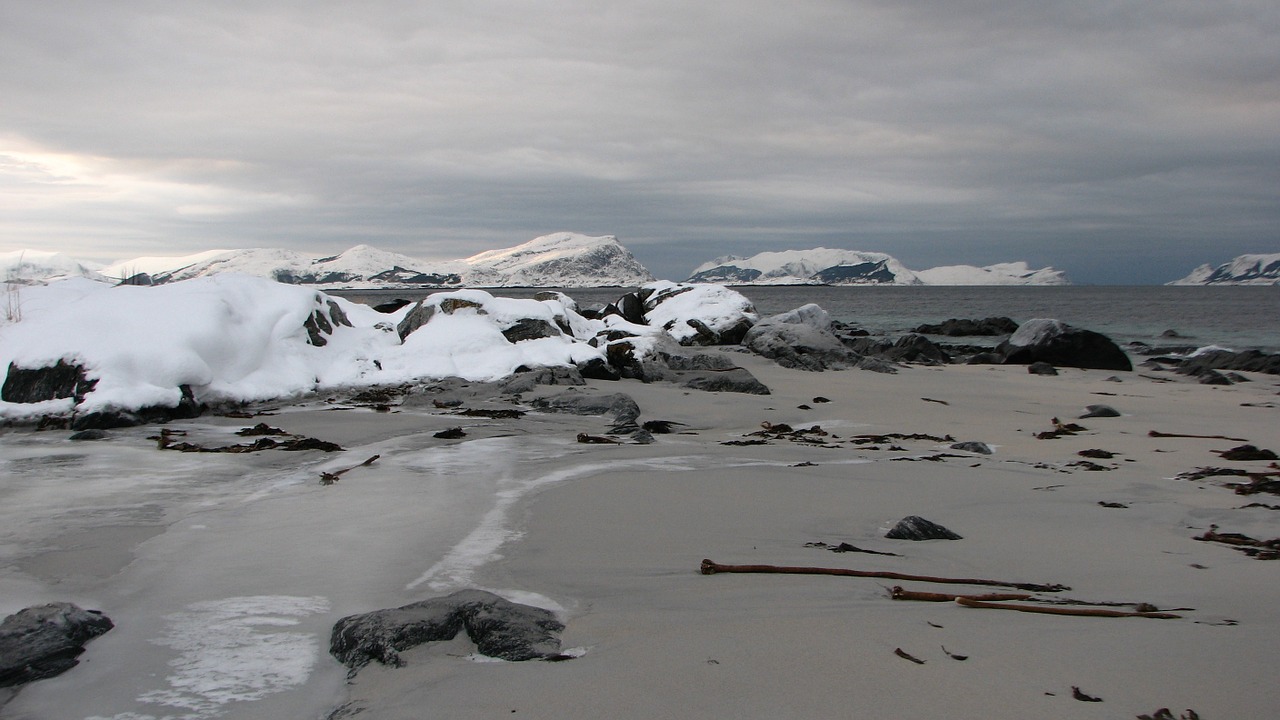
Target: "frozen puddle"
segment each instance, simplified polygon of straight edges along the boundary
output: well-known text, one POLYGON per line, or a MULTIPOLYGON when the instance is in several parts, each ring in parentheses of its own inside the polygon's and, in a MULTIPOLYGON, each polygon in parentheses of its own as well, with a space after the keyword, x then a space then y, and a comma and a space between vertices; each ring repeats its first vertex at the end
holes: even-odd
POLYGON ((173 672, 164 679, 168 686, 140 694, 137 703, 164 706, 161 716, 130 712, 109 716, 92 716, 86 720, 195 720, 220 716, 228 703, 253 701, 306 683, 320 654, 320 640, 313 634, 289 631, 301 617, 327 612, 330 604, 325 597, 252 596, 194 603, 181 612, 166 616, 166 632, 152 643, 173 649, 178 655, 167 663, 173 672))

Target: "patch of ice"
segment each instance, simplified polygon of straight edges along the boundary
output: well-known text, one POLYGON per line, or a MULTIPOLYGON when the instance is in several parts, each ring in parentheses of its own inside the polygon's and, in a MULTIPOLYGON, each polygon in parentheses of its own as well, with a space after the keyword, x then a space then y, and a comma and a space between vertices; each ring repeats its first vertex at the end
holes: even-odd
MULTIPOLYGON (((299 624, 298 618, 329 611, 329 603, 326 597, 270 596, 244 596, 194 603, 181 612, 166 616, 167 628, 165 634, 152 642, 175 649, 179 655, 168 663, 173 672, 166 677, 168 688, 144 693, 136 698, 139 702, 166 706, 188 712, 180 716, 165 715, 174 720, 193 720, 221 715, 224 706, 232 702, 251 701, 303 684, 311 673, 320 649, 319 639, 314 634, 282 630, 299 624)), ((114 720, 143 720, 150 716, 116 715, 114 720)))

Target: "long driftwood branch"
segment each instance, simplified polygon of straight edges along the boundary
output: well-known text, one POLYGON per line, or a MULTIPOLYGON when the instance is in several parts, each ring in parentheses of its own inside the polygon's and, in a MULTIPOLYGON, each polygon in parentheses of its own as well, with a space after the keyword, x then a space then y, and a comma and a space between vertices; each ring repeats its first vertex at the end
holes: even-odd
POLYGON ((1148 432, 1148 437, 1159 438, 1183 438, 1228 440, 1238 442, 1248 442, 1248 439, 1218 435, 1208 435, 1169 433, 1152 430, 1148 432))
POLYGON ((1140 617, 1160 619, 1177 619, 1183 617, 1177 614, 1157 612, 1136 612, 1109 610, 1093 608, 1074 608, 1019 605, 996 602, 987 602, 960 597, 956 597, 955 602, 960 605, 972 608, 1011 610, 1032 613, 1077 616, 1104 617, 1140 617))
POLYGON ((1031 592, 1057 592, 1071 589, 1062 584, 1047 584, 1018 583, 984 579, 953 578, 907 574, 888 571, 865 571, 841 568, 833 568, 763 565, 730 565, 720 564, 705 558, 701 564, 701 574, 708 575, 723 573, 761 573, 827 575, 876 578, 938 583, 1004 587, 1008 587, 1031 592))

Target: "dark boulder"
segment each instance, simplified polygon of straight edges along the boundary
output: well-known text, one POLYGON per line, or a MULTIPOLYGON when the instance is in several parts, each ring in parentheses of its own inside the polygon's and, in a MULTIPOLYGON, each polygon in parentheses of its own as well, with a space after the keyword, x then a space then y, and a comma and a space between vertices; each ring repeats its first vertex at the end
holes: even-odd
POLYGON ((882 354, 885 359, 895 362, 906 362, 930 365, 938 365, 950 363, 951 359, 949 355, 935 344, 920 334, 908 334, 898 339, 892 346, 885 350, 882 354))
POLYGON ((1121 413, 1109 405, 1101 404, 1087 405, 1084 414, 1080 415, 1081 419, 1085 418, 1106 417, 1120 417, 1121 413))
POLYGON ((109 631, 113 626, 111 620, 98 611, 84 610, 71 603, 53 603, 27 608, 5 618, 0 624, 0 687, 9 687, 59 675, 78 664, 78 656, 83 653, 88 641, 109 631))
POLYGON ((987 455, 993 454, 992 448, 986 443, 978 441, 965 441, 956 443, 949 445, 950 449, 958 450, 987 455))
POLYGON ((1017 330, 1018 326, 1010 317, 989 317, 981 320, 975 319, 948 319, 939 324, 925 324, 919 326, 912 332, 933 335, 941 335, 954 337, 969 336, 993 336, 1011 334, 1017 330))
POLYGON ((57 399, 74 398, 76 404, 82 402, 85 396, 95 388, 98 380, 86 378, 85 371, 82 365, 69 363, 61 359, 53 365, 37 368, 20 368, 11 362, 4 382, 0 389, 0 400, 13 403, 35 403, 57 399))
POLYGON ((963 539, 961 536, 942 526, 918 516, 909 516, 902 519, 886 533, 885 538, 919 541, 937 539, 954 540, 963 539))
POLYGON ((385 314, 390 314, 412 303, 412 301, 402 298, 398 298, 393 300, 375 305, 373 306, 373 310, 385 314))
POLYGON ((1027 366, 1028 373, 1043 376, 1056 376, 1059 374, 1057 370, 1052 364, 1046 362, 1038 361, 1032 363, 1027 366))
POLYGON ((578 386, 586 384, 583 376, 576 367, 544 367, 517 373, 495 384, 497 391, 502 394, 518 394, 530 392, 539 386, 578 386))
POLYGON ((997 349, 1003 356, 1005 364, 1030 364, 1036 362, 1046 362, 1056 366, 1081 368, 1131 371, 1132 365, 1127 355, 1112 341, 1100 333, 1075 327, 1053 319, 1034 319, 1025 323, 1009 338, 1000 344, 997 349))
POLYGON ((452 640, 463 629, 482 655, 513 661, 561 658, 559 633, 565 628, 549 610, 508 601, 495 594, 478 590, 462 590, 447 596, 425 600, 400 607, 344 617, 335 624, 331 633, 330 654, 349 667, 351 676, 374 660, 397 668, 405 665, 399 653, 427 642, 452 640))
POLYGON ((683 386, 692 389, 710 392, 730 392, 761 395, 771 395, 770 389, 744 368, 735 367, 724 370, 712 370, 690 373, 686 374, 683 378, 683 386))
POLYGON ((619 380, 621 376, 618 371, 613 368, 603 358, 591 358, 591 359, 577 366, 581 377, 588 379, 615 381, 619 380))

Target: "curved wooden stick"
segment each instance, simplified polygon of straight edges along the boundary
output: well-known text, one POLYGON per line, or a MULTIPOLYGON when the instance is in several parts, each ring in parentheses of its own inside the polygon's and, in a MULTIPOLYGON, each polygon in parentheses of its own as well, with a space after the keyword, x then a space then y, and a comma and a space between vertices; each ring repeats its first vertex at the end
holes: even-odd
POLYGON ((853 569, 763 565, 727 565, 716 563, 709 559, 703 559, 701 565, 701 574, 708 575, 723 573, 760 573, 828 575, 879 578, 936 583, 1007 587, 1034 592, 1057 592, 1071 589, 1061 584, 1046 585, 1027 583, 1016 583, 982 579, 968 579, 915 575, 886 571, 862 571, 853 569))
POLYGON ((960 605, 973 608, 1012 610, 1033 613, 1078 616, 1105 617, 1142 617, 1160 619, 1177 619, 1183 617, 1177 614, 1154 612, 1135 612, 1085 608, 1077 608, 1032 606, 978 601, 962 597, 956 597, 955 602, 960 605))

